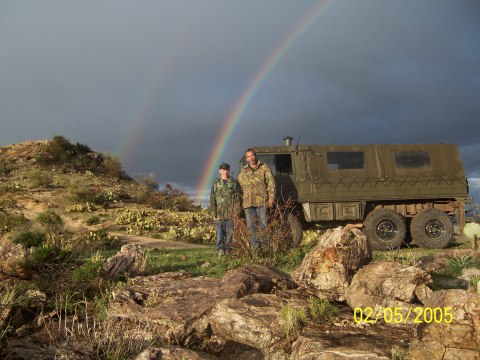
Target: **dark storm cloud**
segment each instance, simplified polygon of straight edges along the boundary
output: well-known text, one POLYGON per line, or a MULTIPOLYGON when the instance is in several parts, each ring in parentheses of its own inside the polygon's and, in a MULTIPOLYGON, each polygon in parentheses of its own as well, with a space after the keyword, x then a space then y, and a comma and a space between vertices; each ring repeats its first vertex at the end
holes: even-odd
MULTIPOLYGON (((223 124, 260 68, 286 37, 319 2, 315 1, 173 1, 4 1, 0 6, 0 145, 61 134, 99 150, 117 152, 129 173, 155 173, 160 183, 173 182, 195 188, 223 124)), ((459 144, 466 168, 472 180, 480 176, 478 122, 480 113, 480 2, 472 0, 446 1, 336 0, 289 49, 259 88, 243 115, 222 159, 235 165, 246 147, 264 144, 280 144, 284 135, 292 135, 302 143, 389 143, 442 142, 459 144)))

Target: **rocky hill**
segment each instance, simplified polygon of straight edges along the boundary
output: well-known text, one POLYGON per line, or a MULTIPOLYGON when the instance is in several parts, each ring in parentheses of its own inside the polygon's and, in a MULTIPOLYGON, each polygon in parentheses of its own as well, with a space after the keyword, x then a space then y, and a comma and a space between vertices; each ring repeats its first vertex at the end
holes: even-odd
MULTIPOLYGON (((213 230, 208 212, 194 206, 185 194, 171 187, 158 191, 155 180, 147 176, 133 182, 115 158, 92 151, 87 145, 73 144, 59 135, 49 141, 34 141, 0 147, 0 358, 11 359, 395 359, 453 358, 480 359, 480 327, 480 257, 478 252, 456 244, 453 248, 415 255, 412 249, 372 253, 365 235, 357 228, 339 228, 313 234, 310 243, 295 249, 278 247, 263 255, 251 253, 242 241, 242 220, 236 230, 236 251, 228 257, 217 258, 212 245, 213 230), (190 262, 189 251, 194 262, 208 277, 184 271, 181 265, 172 266, 172 261, 190 262), (186 247, 185 253, 151 251, 161 245, 186 247), (166 259, 160 266, 156 262, 162 257, 166 259), (221 269, 217 274, 208 270, 221 269)), ((284 233, 277 231, 272 237, 282 238, 284 233)))

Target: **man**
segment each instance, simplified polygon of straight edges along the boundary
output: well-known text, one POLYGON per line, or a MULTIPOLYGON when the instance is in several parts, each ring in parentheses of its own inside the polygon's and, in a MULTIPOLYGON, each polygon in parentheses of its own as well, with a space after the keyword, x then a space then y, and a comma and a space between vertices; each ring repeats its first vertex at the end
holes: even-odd
POLYGON ((210 197, 210 206, 212 210, 215 222, 215 227, 217 236, 216 249, 220 257, 231 252, 231 242, 233 230, 233 219, 240 210, 241 189, 237 180, 233 179, 230 175, 230 165, 222 162, 219 166, 219 178, 214 181, 212 185, 210 197))
MULTIPOLYGON (((274 202, 275 190, 275 181, 271 169, 266 163, 260 162, 257 158, 255 150, 250 148, 245 151, 245 156, 247 163, 242 169, 238 178, 243 194, 243 207, 245 211, 247 225, 250 231, 252 247, 259 248, 258 226, 257 222, 259 221, 260 229, 265 231, 267 220, 266 208, 272 206, 274 202)), ((263 236, 263 242, 262 246, 264 251, 268 249, 268 240, 266 236, 263 236)))

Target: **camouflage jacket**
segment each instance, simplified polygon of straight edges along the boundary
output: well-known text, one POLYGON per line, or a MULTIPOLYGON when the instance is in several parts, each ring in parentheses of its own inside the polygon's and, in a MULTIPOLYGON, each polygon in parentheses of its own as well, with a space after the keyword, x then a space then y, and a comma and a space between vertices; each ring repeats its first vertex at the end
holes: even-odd
POLYGON ((270 167, 265 163, 259 161, 257 168, 253 169, 248 164, 242 168, 238 178, 243 194, 243 208, 263 206, 263 208, 267 204, 269 197, 273 197, 275 194, 275 181, 270 167))
POLYGON ((233 218, 241 209, 241 189, 238 181, 230 177, 225 183, 220 177, 213 182, 210 195, 210 206, 215 220, 228 220, 233 218))

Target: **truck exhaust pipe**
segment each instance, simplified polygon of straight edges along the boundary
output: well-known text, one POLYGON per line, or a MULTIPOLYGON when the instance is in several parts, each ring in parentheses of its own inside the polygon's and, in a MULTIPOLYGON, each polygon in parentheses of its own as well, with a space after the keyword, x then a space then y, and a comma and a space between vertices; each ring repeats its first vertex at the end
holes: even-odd
POLYGON ((291 146, 293 138, 294 137, 288 136, 286 136, 282 139, 285 141, 285 145, 287 146, 291 146))

